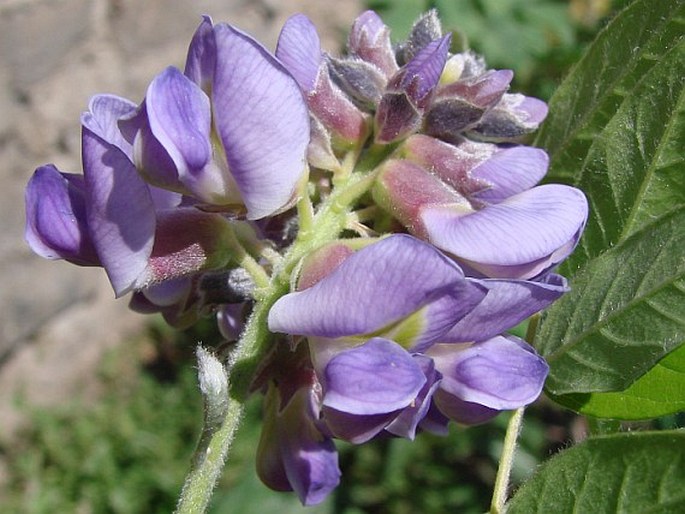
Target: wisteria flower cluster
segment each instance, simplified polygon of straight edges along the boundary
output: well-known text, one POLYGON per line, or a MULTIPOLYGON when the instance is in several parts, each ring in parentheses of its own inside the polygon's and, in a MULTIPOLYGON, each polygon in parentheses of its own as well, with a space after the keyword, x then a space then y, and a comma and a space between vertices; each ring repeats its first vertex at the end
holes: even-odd
POLYGON ((522 137, 538 128, 547 112, 543 101, 508 92, 512 71, 488 69, 483 59, 470 52, 451 53, 451 35, 443 33, 435 11, 419 18, 406 41, 392 46, 389 28, 370 10, 354 21, 343 57, 322 52, 315 27, 305 15, 293 15, 284 25, 274 55, 239 29, 204 18, 190 43, 185 69, 167 68, 152 80, 140 105, 114 95, 96 95, 81 118, 83 175, 63 172, 50 164, 37 169, 26 190, 26 239, 39 256, 104 268, 118 297, 132 292, 130 307, 141 312, 160 312, 174 327, 188 327, 206 315, 215 315, 224 338, 239 341, 228 360, 229 396, 242 402, 248 394, 264 394, 264 424, 257 455, 258 476, 273 490, 295 491, 305 505, 320 503, 340 482, 335 439, 358 444, 379 437, 414 438, 419 431, 445 433, 449 422, 476 424, 534 401, 540 394, 549 367, 529 344, 506 332, 553 302, 567 290, 567 283, 552 270, 572 252, 584 227, 588 208, 584 195, 572 186, 539 184, 548 169, 546 152, 521 144, 522 137))

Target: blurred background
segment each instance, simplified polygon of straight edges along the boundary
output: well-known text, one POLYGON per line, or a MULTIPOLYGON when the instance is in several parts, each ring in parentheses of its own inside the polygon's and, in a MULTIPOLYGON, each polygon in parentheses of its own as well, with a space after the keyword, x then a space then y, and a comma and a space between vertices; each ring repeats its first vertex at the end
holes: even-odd
MULTIPOLYGON (((339 0, 332 2, 297 0, 0 0, 0 210, 0 511, 15 513, 160 513, 172 511, 198 435, 202 413, 192 354, 198 340, 210 345, 219 340, 211 321, 179 334, 165 327, 161 320, 128 312, 126 298, 116 301, 103 271, 43 260, 31 254, 23 239, 23 189, 35 167, 51 162, 64 171, 80 172, 79 116, 94 93, 115 93, 139 103, 150 80, 169 64, 182 67, 188 43, 203 13, 241 27, 273 50, 281 24, 294 12, 305 12, 319 28, 325 49, 337 53, 354 18, 368 7, 378 10, 393 29, 393 39, 402 39, 418 14, 433 6, 440 10, 444 28, 458 30, 457 44, 483 53, 491 67, 515 69, 515 90, 547 99, 568 69, 623 0, 339 0)), ((414 442, 387 439, 357 448, 340 445, 343 483, 331 500, 316 508, 303 509, 294 496, 269 492, 254 474, 254 455, 259 433, 259 402, 251 404, 211 512, 269 513, 402 513, 481 512, 486 511, 508 415, 480 428, 454 428, 447 439, 423 434, 414 442)), ((584 421, 543 401, 529 410, 513 481, 523 481, 547 455, 585 436, 584 421)))

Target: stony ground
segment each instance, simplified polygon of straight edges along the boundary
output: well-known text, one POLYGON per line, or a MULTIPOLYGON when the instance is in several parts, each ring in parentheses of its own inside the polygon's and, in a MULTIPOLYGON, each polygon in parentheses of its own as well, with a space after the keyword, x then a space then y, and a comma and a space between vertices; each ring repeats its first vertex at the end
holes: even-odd
POLYGON ((361 0, 337 0, 333 2, 310 0, 53 0, 0 0, 0 174, 2 181, 0 208, 0 363, 0 438, 7 437, 21 426, 21 415, 12 404, 19 394, 34 405, 49 405, 80 395, 87 397, 93 383, 92 374, 104 352, 142 329, 145 317, 128 312, 125 299, 116 301, 102 270, 77 268, 62 262, 47 262, 31 254, 23 240, 23 189, 33 170, 43 163, 53 163, 63 171, 80 171, 80 143, 79 116, 94 93, 110 92, 139 101, 152 77, 170 63, 182 67, 188 42, 203 12, 211 15, 215 21, 228 21, 249 32, 273 49, 280 26, 294 11, 309 14, 324 35, 324 48, 338 48, 352 19, 361 11, 361 0))

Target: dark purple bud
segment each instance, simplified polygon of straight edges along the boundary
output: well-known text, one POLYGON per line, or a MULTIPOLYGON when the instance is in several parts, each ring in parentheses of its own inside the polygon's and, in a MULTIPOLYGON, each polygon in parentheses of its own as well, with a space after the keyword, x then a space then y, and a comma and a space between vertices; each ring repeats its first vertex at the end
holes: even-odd
POLYGON ((444 98, 434 101, 431 105, 426 115, 425 124, 425 132, 430 135, 451 142, 457 142, 461 136, 463 131, 473 126, 480 121, 486 109, 474 105, 460 98, 444 98))
POLYGON ((488 109, 500 101, 507 90, 513 78, 513 72, 510 70, 491 70, 477 77, 466 78, 452 83, 440 88, 437 94, 437 99, 450 98, 458 98, 468 102, 473 105, 484 109, 488 109))
POLYGON ((420 111, 416 107, 405 92, 396 92, 392 93, 386 93, 382 98, 375 115, 375 140, 377 143, 386 144, 396 141, 407 135, 417 131, 420 127, 422 120, 422 116, 420 111))
POLYGON ((388 90, 405 91, 418 108, 423 109, 427 104, 429 97, 439 82, 447 58, 451 37, 451 33, 442 38, 432 41, 418 52, 389 82, 388 90))
POLYGON ((423 110, 428 104, 432 94, 439 81, 446 59, 449 45, 450 35, 441 39, 433 41, 416 54, 413 59, 402 68, 398 72, 389 82, 386 93, 382 98, 375 117, 376 142, 386 144, 396 141, 418 130, 422 120, 423 110))
POLYGON ((442 30, 440 21, 436 10, 433 8, 419 17, 413 25, 407 40, 400 48, 401 64, 407 63, 413 59, 416 55, 433 41, 442 38, 442 30))
POLYGON ((470 130, 470 135, 479 139, 496 142, 509 141, 535 131, 544 120, 548 112, 547 105, 541 100, 519 94, 505 94, 497 105, 486 113, 477 125, 470 130))
POLYGON ((377 67, 364 61, 357 59, 338 59, 330 57, 327 62, 330 70, 335 81, 342 90, 361 108, 368 111, 373 111, 379 102, 385 89, 387 82, 386 78, 377 67))

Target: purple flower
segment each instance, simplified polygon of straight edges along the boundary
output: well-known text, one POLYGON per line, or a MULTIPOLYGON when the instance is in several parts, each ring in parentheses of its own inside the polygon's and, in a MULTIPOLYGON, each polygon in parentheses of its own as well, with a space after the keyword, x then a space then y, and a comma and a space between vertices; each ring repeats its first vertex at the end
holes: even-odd
POLYGON ((26 196, 27 227, 26 238, 34 251, 49 258, 63 258, 81 265, 100 265, 105 269, 117 296, 165 281, 190 275, 204 269, 225 265, 229 256, 222 241, 229 223, 222 216, 179 205, 182 197, 178 194, 153 187, 143 181, 132 162, 132 148, 118 130, 116 120, 133 112, 136 107, 126 100, 108 95, 93 97, 89 109, 82 117, 83 130, 82 155, 84 176, 63 174, 51 166, 39 168, 29 183, 26 196))
POLYGON ((389 338, 407 348, 420 349, 436 341, 480 302, 486 294, 484 286, 466 280, 459 266, 429 245, 407 235, 391 235, 350 255, 329 274, 307 289, 289 294, 278 300, 270 310, 268 324, 271 331, 329 338, 358 338, 365 341, 372 335, 389 338))
POLYGON ((387 161, 382 167, 373 193, 377 203, 390 212, 413 233, 455 256, 470 270, 488 277, 527 279, 541 275, 567 257, 575 247, 586 221, 588 208, 586 199, 578 189, 563 185, 545 185, 533 187, 546 172, 548 158, 542 150, 521 146, 507 147, 464 141, 456 146, 420 134, 409 139, 399 154, 403 159, 387 161))
POLYGON ((149 86, 145 99, 136 114, 121 122, 124 133, 133 146, 136 166, 151 184, 192 196, 204 203, 229 207, 243 204, 249 219, 259 219, 283 210, 292 205, 297 195, 296 189, 306 170, 305 154, 309 139, 309 122, 306 106, 296 81, 276 59, 251 37, 226 24, 213 25, 206 17, 198 29, 189 49, 185 75, 175 68, 168 68, 155 78, 149 86))
POLYGON ((539 281, 466 279, 455 264, 428 245, 408 236, 393 235, 355 251, 347 241, 341 240, 314 253, 303 264, 299 282, 301 290, 284 296, 274 304, 269 315, 269 328, 274 331, 307 336, 312 364, 322 389, 321 416, 327 428, 335 437, 356 443, 371 439, 384 430, 396 435, 412 438, 432 409, 451 419, 466 423, 479 422, 503 409, 515 408, 533 401, 539 394, 547 372, 545 362, 524 342, 499 335, 551 303, 567 290, 564 278, 552 274, 539 281))

